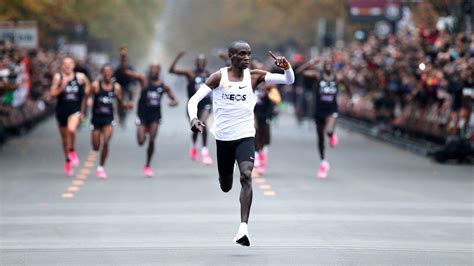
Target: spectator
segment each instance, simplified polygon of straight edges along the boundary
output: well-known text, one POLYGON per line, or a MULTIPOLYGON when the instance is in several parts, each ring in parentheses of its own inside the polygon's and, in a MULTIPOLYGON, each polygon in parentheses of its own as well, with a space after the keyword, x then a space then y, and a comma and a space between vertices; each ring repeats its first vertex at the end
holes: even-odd
MULTIPOLYGON (((54 52, 45 52, 40 49, 27 52, 8 41, 0 42, 0 131, 3 135, 7 129, 15 131, 24 126, 29 125, 39 120, 39 118, 47 114, 52 104, 48 102, 49 97, 48 94, 53 72, 57 67, 58 54, 54 52)), ((5 139, 1 135, 0 139, 5 139)))
POLYGON ((369 36, 365 42, 353 42, 343 48, 333 48, 330 52, 334 62, 334 68, 340 69, 348 80, 353 92, 363 99, 352 109, 345 110, 346 114, 388 126, 392 125, 396 121, 401 126, 425 132, 416 132, 444 139, 449 134, 460 134, 460 128, 468 125, 472 99, 463 95, 463 91, 474 86, 474 33, 463 32, 452 34, 446 31, 427 27, 400 30, 397 34, 384 39, 379 38, 373 35, 369 36), (421 127, 420 124, 427 122, 428 114, 441 130, 432 130, 428 127, 421 127), (400 115, 407 116, 400 119, 400 115))

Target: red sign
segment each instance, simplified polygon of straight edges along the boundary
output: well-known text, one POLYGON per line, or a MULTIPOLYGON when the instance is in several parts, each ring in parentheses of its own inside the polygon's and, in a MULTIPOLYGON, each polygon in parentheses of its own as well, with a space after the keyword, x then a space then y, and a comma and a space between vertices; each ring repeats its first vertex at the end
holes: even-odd
POLYGON ((400 19, 402 14, 401 9, 401 5, 400 0, 348 0, 348 11, 350 20, 356 22, 374 22, 378 21, 383 20, 395 21, 400 19))

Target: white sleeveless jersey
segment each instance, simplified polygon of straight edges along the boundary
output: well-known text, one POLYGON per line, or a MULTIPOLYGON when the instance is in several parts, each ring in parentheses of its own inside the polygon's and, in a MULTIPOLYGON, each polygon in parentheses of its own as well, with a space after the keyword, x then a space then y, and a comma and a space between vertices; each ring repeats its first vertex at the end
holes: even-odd
POLYGON ((245 69, 242 81, 236 82, 229 81, 227 67, 220 68, 221 78, 219 86, 213 90, 213 109, 214 121, 210 131, 214 135, 217 140, 227 141, 236 140, 248 137, 255 137, 254 109, 257 98, 253 90, 251 82, 251 75, 249 69, 245 69))

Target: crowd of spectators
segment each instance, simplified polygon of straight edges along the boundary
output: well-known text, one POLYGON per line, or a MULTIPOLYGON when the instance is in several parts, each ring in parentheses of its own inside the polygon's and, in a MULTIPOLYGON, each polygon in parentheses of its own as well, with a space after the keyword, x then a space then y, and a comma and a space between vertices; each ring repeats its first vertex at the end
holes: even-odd
MULTIPOLYGON (((407 133, 444 142, 448 136, 465 136, 473 131, 474 126, 471 117, 474 94, 474 32, 452 33, 446 30, 438 30, 430 28, 406 28, 384 38, 370 35, 363 41, 354 41, 347 44, 339 43, 321 52, 318 57, 332 60, 334 69, 345 77, 346 82, 342 85, 339 100, 341 114, 373 123, 375 129, 389 131, 399 130, 407 133), (349 86, 353 96, 350 100, 345 92, 344 84, 349 86)), ((54 71, 59 70, 60 53, 38 49, 26 50, 16 47, 9 41, 0 42, 0 140, 5 131, 14 130, 31 124, 51 112, 53 103, 49 101, 49 89, 54 71)), ((293 100, 298 118, 305 116, 312 117, 312 102, 311 97, 313 82, 297 76, 297 81, 291 92, 287 94, 287 100, 293 100)), ((294 69, 305 61, 304 57, 298 54, 292 57, 294 69)), ((84 64, 78 63, 78 70, 91 76, 84 64)))
POLYGON ((49 99, 49 88, 53 74, 59 67, 58 53, 39 49, 24 49, 17 47, 12 43, 7 40, 0 42, 0 140, 4 138, 9 132, 18 130, 29 127, 51 112, 52 108, 49 99))
MULTIPOLYGON (((364 41, 355 41, 347 45, 338 44, 319 55, 333 61, 335 70, 343 74, 354 95, 351 101, 343 92, 340 98, 340 110, 343 114, 371 122, 379 130, 399 130, 419 136, 441 141, 445 140, 447 136, 467 134, 473 128, 471 116, 474 93, 474 33, 464 32, 454 34, 445 30, 425 29, 399 30, 396 34, 383 38, 371 35, 364 41)), ((299 86, 306 89, 306 95, 311 92, 311 81, 301 80, 299 86)), ((301 58, 295 57, 296 64, 300 64, 301 58)), ((310 113, 297 107, 297 112, 310 113)))

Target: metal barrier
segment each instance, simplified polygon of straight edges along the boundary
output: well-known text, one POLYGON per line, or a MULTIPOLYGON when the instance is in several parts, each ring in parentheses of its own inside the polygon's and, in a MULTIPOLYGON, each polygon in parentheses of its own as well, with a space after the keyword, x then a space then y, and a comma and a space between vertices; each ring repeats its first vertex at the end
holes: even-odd
MULTIPOLYGON (((389 126, 391 131, 397 131, 403 134, 429 139, 436 142, 443 143, 449 135, 460 131, 460 124, 456 115, 451 112, 451 101, 446 101, 442 103, 433 103, 425 107, 408 104, 397 112, 394 118, 390 120, 389 126)), ((374 106, 371 99, 363 99, 353 102, 345 95, 339 96, 339 110, 341 114, 354 118, 366 121, 375 126, 377 125, 377 111, 374 106)))

